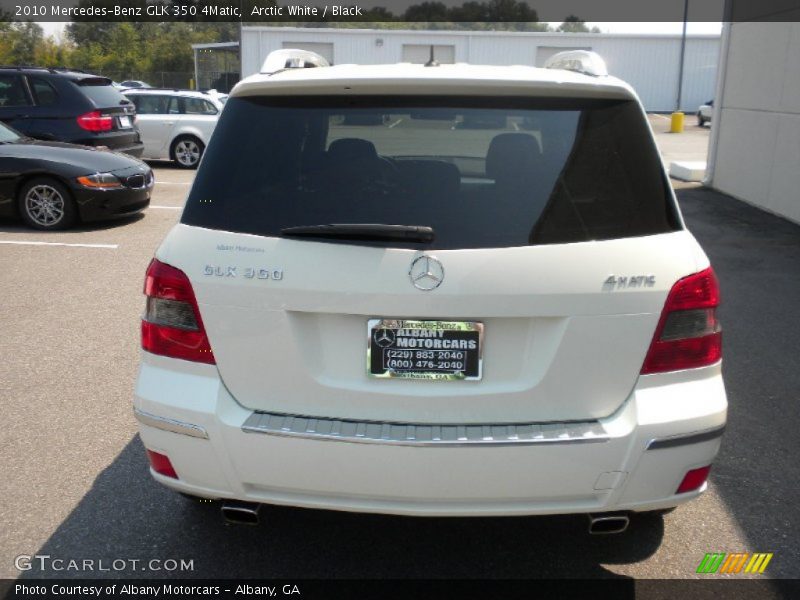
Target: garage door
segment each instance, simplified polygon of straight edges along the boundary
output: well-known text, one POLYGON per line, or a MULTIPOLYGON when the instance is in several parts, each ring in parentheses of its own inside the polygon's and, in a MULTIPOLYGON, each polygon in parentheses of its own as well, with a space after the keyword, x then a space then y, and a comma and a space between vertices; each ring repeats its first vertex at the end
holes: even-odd
POLYGON ((535 65, 538 67, 543 67, 545 63, 549 58, 558 53, 561 52, 577 50, 582 50, 591 51, 592 47, 574 47, 552 46, 538 46, 536 53, 536 60, 535 65))
POLYGON ((285 41, 282 45, 284 49, 299 49, 317 53, 328 61, 331 65, 334 64, 334 52, 333 43, 298 42, 285 41))
MULTIPOLYGON (((426 64, 430 59, 431 45, 425 44, 404 44, 402 50, 402 62, 418 64, 426 64)), ((455 64, 455 46, 451 45, 434 45, 434 56, 437 62, 441 64, 455 64)))

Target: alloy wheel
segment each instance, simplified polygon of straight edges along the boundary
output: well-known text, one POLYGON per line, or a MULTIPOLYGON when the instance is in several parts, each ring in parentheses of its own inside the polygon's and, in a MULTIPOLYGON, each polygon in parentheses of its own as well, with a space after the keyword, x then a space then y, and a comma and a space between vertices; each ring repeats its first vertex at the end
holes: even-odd
POLYGON ((64 218, 65 204, 65 200, 62 194, 52 186, 43 184, 39 184, 31 188, 27 193, 25 197, 24 206, 28 215, 34 222, 43 227, 52 227, 57 224, 64 218))
POLYGON ((175 155, 176 159, 181 165, 188 166, 194 166, 200 159, 201 150, 199 146, 194 140, 180 140, 175 147, 175 155))

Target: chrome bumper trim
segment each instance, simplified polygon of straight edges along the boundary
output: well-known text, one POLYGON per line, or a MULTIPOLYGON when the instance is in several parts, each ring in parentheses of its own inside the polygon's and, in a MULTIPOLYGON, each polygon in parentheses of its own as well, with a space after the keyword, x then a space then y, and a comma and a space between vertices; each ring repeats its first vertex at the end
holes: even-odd
POLYGON ((137 420, 142 424, 166 431, 203 439, 208 439, 208 435, 205 429, 197 425, 192 424, 151 414, 134 408, 134 414, 137 420))
POLYGON ((722 436, 725 429, 725 425, 712 429, 703 431, 664 438, 656 438, 649 441, 645 450, 652 450, 676 447, 680 446, 706 442, 722 436))
POLYGON ((496 424, 421 424, 347 420, 340 419, 291 415, 278 413, 253 412, 242 425, 243 432, 326 441, 411 446, 492 446, 607 442, 611 438, 599 422, 496 424))

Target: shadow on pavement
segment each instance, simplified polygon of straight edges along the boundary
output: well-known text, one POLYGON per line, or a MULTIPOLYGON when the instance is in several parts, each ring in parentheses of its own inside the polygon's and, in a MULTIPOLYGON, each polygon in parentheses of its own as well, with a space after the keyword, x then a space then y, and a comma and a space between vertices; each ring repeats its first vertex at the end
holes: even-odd
POLYGON ((0 218, 0 233, 24 233, 33 236, 43 235, 54 236, 66 234, 106 230, 120 228, 137 222, 146 217, 147 209, 145 211, 112 219, 99 221, 93 221, 85 223, 80 222, 70 229, 65 230, 43 231, 26 226, 20 219, 7 218, 7 217, 0 218))
POLYGON ((589 536, 585 515, 552 517, 452 519, 395 517, 265 506, 259 527, 224 525, 217 504, 188 500, 160 486, 150 478, 142 444, 135 436, 111 465, 98 476, 92 488, 38 552, 52 557, 101 559, 109 567, 114 559, 185 559, 194 561, 194 571, 174 573, 129 568, 110 572, 27 571, 25 577, 111 577, 293 578, 537 578, 541 577, 592 578, 618 577, 602 567, 602 563, 626 563, 644 560, 659 548, 663 535, 662 517, 642 517, 625 534, 614 536, 589 536))
POLYGON ((723 439, 721 452, 712 470, 712 482, 750 542, 750 548, 710 548, 708 552, 775 552, 766 574, 771 577, 798 577, 800 561, 800 459, 800 317, 800 226, 712 190, 693 188, 676 191, 687 225, 707 252, 720 282, 722 301, 720 316, 723 328, 723 370, 729 402, 728 427, 723 439))

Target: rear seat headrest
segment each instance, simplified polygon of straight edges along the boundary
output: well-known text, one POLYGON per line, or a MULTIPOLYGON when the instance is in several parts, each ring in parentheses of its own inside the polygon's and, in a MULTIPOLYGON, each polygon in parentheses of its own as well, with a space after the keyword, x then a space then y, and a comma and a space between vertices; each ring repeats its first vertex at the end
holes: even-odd
POLYGON ((525 133, 504 133, 496 136, 491 140, 486 159, 486 173, 488 177, 500 181, 529 176, 535 167, 541 155, 539 143, 535 137, 525 133))
POLYGON ((378 155, 375 147, 373 143, 367 140, 356 138, 341 138, 333 141, 328 148, 328 155, 337 160, 346 161, 370 159, 377 159, 378 155))

